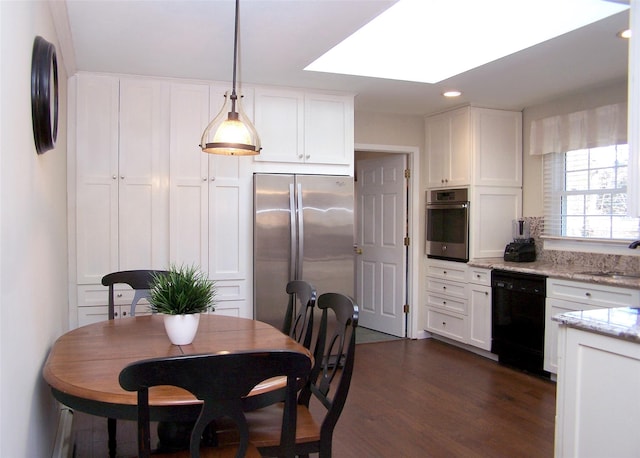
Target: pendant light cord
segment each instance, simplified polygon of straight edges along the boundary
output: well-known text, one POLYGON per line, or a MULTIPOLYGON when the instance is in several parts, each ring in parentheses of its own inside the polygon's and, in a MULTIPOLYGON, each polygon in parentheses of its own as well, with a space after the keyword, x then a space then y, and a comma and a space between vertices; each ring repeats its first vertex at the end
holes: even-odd
POLYGON ((232 105, 232 112, 236 112, 235 106, 237 98, 236 89, 236 74, 237 60, 238 50, 237 52, 238 44, 238 31, 239 17, 238 13, 239 7, 239 0, 236 0, 235 5, 235 20, 234 43, 234 54, 233 63, 232 86, 232 93, 230 98, 232 105))

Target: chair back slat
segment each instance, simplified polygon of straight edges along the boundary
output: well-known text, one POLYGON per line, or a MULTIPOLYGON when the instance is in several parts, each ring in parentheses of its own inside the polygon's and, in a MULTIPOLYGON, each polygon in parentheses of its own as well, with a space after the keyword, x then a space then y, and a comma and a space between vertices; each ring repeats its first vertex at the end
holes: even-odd
POLYGON ((286 291, 289 296, 287 308, 283 325, 282 331, 307 348, 311 347, 313 328, 314 309, 317 295, 315 288, 308 282, 301 280, 295 280, 289 282, 286 287, 286 291))

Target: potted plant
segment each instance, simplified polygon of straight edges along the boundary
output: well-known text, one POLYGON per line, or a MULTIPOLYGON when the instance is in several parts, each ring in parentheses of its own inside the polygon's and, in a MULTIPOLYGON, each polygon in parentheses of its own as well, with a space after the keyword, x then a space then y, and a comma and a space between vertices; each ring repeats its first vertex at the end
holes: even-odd
POLYGON ((169 338, 174 345, 183 345, 190 344, 194 339, 198 326, 200 314, 209 310, 214 310, 216 291, 215 282, 208 279, 207 275, 193 266, 178 266, 172 265, 167 273, 155 274, 150 285, 150 293, 149 302, 152 313, 159 313, 164 315, 164 325, 169 338))

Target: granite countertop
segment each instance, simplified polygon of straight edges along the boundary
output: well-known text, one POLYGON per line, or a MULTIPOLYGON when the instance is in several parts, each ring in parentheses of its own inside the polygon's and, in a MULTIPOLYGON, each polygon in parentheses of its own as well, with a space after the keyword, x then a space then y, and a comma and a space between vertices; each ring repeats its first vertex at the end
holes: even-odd
POLYGON ((598 275, 598 270, 581 264, 561 265, 554 264, 542 261, 526 262, 507 262, 500 258, 480 258, 478 259, 471 259, 467 264, 472 267, 476 267, 492 269, 498 269, 517 272, 542 275, 550 277, 567 279, 584 282, 637 289, 640 289, 640 273, 634 272, 629 274, 637 274, 637 277, 613 276, 598 275))
POLYGON ((552 317, 553 320, 567 326, 579 329, 606 335, 612 337, 640 343, 640 309, 636 308, 622 307, 621 308, 599 309, 569 312, 552 317))

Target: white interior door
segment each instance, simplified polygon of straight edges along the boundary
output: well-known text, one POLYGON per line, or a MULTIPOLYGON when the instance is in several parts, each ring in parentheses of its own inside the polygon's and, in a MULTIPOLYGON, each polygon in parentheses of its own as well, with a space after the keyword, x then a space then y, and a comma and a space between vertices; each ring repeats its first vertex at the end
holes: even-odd
POLYGON ((406 168, 406 156, 402 154, 394 154, 386 156, 357 161, 357 182, 356 187, 357 209, 357 237, 358 253, 356 259, 356 300, 360 308, 359 319, 360 326, 401 337, 405 336, 405 319, 404 306, 406 294, 406 261, 407 251, 403 241, 407 230, 407 190, 404 172, 406 168))

